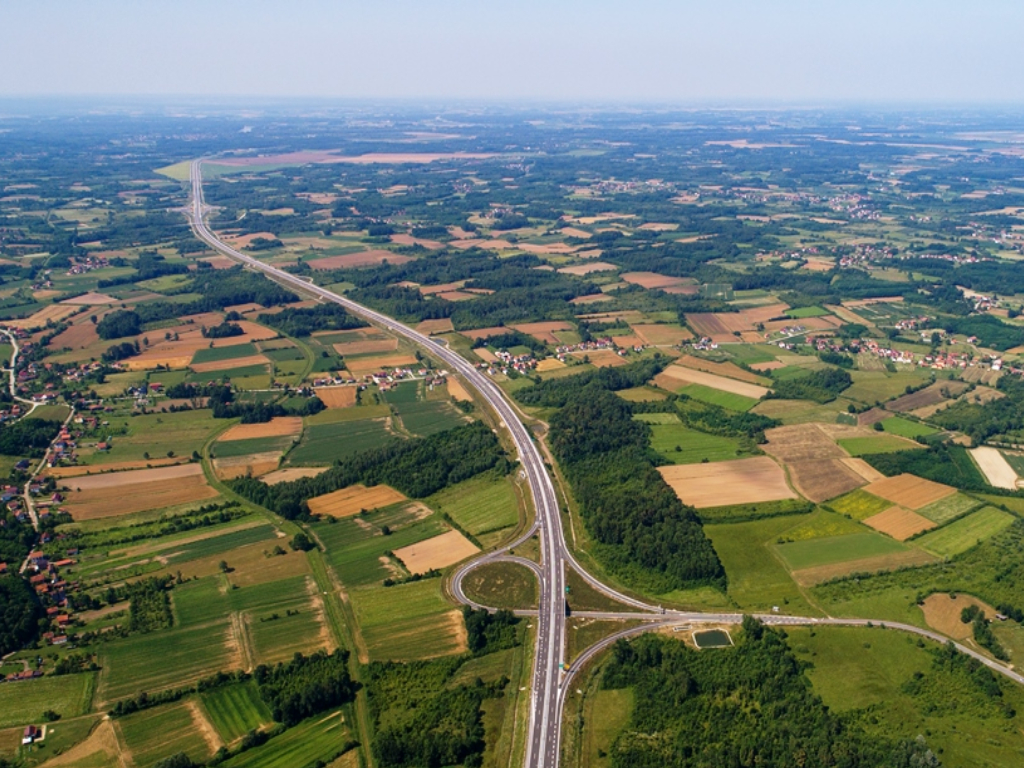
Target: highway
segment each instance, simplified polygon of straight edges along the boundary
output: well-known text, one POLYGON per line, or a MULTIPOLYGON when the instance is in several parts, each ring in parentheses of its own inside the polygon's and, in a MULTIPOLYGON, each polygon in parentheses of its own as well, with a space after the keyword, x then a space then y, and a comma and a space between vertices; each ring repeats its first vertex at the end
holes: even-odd
MULTIPOLYGON (((204 217, 209 210, 203 199, 201 159, 191 162, 192 200, 185 211, 197 236, 214 249, 300 292, 340 305, 353 314, 418 345, 463 376, 495 412, 512 439, 536 510, 534 523, 517 540, 503 549, 484 555, 458 569, 453 575, 449 587, 456 600, 481 608, 464 594, 462 584, 467 572, 485 563, 502 561, 519 563, 536 574, 540 586, 538 610, 516 612, 537 619, 536 639, 525 762, 526 768, 554 768, 558 765, 563 703, 575 675, 591 658, 617 640, 650 630, 688 624, 740 624, 743 614, 666 611, 611 589, 587 573, 566 548, 557 496, 538 447, 504 392, 489 378, 448 347, 380 313, 238 251, 223 243, 206 225, 204 217), (565 567, 573 567, 591 587, 633 608, 636 612, 574 612, 576 616, 598 619, 643 621, 642 625, 622 630, 591 646, 565 670, 565 567), (541 547, 541 564, 508 553, 539 531, 541 547)), ((870 620, 796 617, 771 614, 756 617, 770 625, 811 625, 866 626, 872 624, 870 620)), ((1014 681, 1024 684, 1022 675, 958 643, 957 649, 1014 681)), ((876 620, 873 624, 916 634, 941 643, 950 641, 946 637, 915 626, 876 620)))
MULTIPOLYGON (((526 768, 553 768, 557 765, 561 726, 559 687, 565 644, 564 589, 564 563, 567 558, 557 497, 540 452, 504 394, 492 381, 463 358, 443 345, 382 314, 242 253, 225 244, 207 227, 204 217, 208 210, 203 198, 201 160, 192 161, 190 172, 192 198, 186 212, 196 235, 216 250, 302 293, 340 305, 353 314, 421 346, 461 375, 489 404, 511 436, 529 486, 536 515, 535 525, 519 541, 524 540, 539 529, 542 555, 539 612, 537 623, 530 715, 525 764, 526 768)), ((484 561, 498 554, 483 557, 484 561)))

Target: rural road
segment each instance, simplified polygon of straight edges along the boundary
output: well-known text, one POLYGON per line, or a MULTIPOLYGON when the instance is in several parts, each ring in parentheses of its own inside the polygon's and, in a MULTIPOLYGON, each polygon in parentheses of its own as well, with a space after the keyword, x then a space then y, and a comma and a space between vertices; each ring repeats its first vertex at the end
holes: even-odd
POLYGON ((17 360, 20 350, 16 338, 13 333, 5 329, 0 329, 0 332, 7 336, 9 341, 12 346, 12 353, 9 370, 9 385, 10 393, 13 399, 18 402, 29 405, 30 409, 18 418, 23 418, 29 415, 39 406, 38 402, 20 397, 16 393, 16 372, 17 360))
MULTIPOLYGON (((589 575, 566 548, 557 496, 538 447, 506 395, 493 381, 448 347, 376 311, 245 254, 223 243, 207 226, 203 217, 210 210, 203 201, 201 160, 191 162, 191 202, 185 210, 196 235, 214 249, 298 291, 338 305, 357 316, 417 344, 458 372, 490 405, 512 437, 533 500, 536 516, 533 526, 504 550, 488 553, 456 571, 450 583, 453 596, 467 604, 477 605, 462 592, 463 577, 472 569, 489 562, 511 561, 522 564, 537 574, 540 590, 538 611, 524 612, 537 617, 533 676, 525 768, 555 768, 558 764, 564 700, 573 678, 585 662, 620 638, 662 627, 689 623, 740 624, 743 614, 720 614, 667 611, 617 592, 589 575), (565 666, 565 566, 574 568, 591 587, 640 611, 636 613, 581 612, 574 615, 596 618, 642 620, 645 624, 618 632, 588 648, 567 671, 565 666), (541 564, 506 554, 539 531, 541 547, 541 564)), ((771 625, 813 625, 868 626, 869 620, 825 619, 769 615, 757 617, 771 625)), ((957 649, 1022 685, 1024 676, 959 644, 957 649)), ((873 623, 921 635, 941 643, 949 642, 947 637, 909 625, 877 621, 873 623)))

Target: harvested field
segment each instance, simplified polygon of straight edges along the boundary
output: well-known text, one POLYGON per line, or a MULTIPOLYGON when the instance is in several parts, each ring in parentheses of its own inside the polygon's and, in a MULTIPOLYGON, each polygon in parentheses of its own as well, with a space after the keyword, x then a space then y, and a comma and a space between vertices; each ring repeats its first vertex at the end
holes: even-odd
POLYGON ((454 328, 450 318, 433 320, 425 320, 421 322, 416 326, 415 330, 420 333, 427 335, 433 335, 453 332, 454 328))
POLYGON ((59 322, 82 310, 80 306, 61 304, 52 304, 41 309, 25 319, 2 321, 5 326, 27 330, 35 330, 45 327, 48 321, 59 322))
POLYGON ((870 493, 892 502, 897 505, 916 511, 929 504, 956 493, 956 489, 951 487, 909 474, 902 474, 872 483, 864 489, 870 493))
POLYGON ((887 410, 899 412, 906 412, 937 405, 947 400, 954 398, 963 392, 969 385, 959 381, 943 381, 934 383, 914 393, 902 396, 885 404, 887 410))
POLYGON ((565 368, 567 365, 556 358, 545 358, 545 359, 538 361, 535 370, 539 372, 547 372, 555 370, 560 370, 565 368))
POLYGON ((622 336, 611 336, 612 340, 615 345, 621 348, 628 348, 646 345, 646 341, 637 335, 633 334, 632 335, 622 336))
POLYGON ((85 317, 85 322, 77 322, 51 340, 50 346, 55 349, 61 349, 65 347, 72 349, 82 349, 101 341, 96 331, 96 326, 85 317))
MULTIPOLYGON (((742 310, 737 313, 695 313, 686 315, 686 323, 697 335, 709 337, 716 341, 735 341, 734 331, 743 332, 754 332, 758 323, 766 324, 774 318, 784 318, 789 306, 781 303, 742 310)), ((787 318, 784 324, 793 324, 787 318)))
POLYGON ((996 371, 978 366, 973 366, 965 369, 960 374, 963 381, 970 383, 979 383, 993 387, 1004 374, 1002 370, 996 371))
POLYGON ((565 236, 583 239, 589 239, 594 235, 587 231, 572 227, 564 227, 560 230, 565 236))
POLYGON ((313 389, 317 396, 324 404, 328 409, 337 408, 347 408, 355 405, 358 389, 354 386, 332 386, 330 387, 322 387, 313 389))
POLYGON ((573 246, 563 242, 557 242, 553 243, 542 244, 518 243, 518 248, 528 253, 541 254, 571 254, 577 250, 577 246, 573 246))
POLYGON ((680 285, 669 286, 662 289, 660 289, 669 294, 694 295, 698 294, 700 290, 699 286, 682 284, 680 285))
POLYGON ((84 306, 101 305, 116 304, 119 300, 108 295, 96 292, 89 292, 82 295, 65 300, 60 303, 68 305, 84 306))
POLYGON ((436 294, 436 297, 445 301, 454 302, 471 300, 477 298, 477 294, 464 291, 454 290, 456 291, 448 291, 436 294))
POLYGON ((730 362, 718 363, 689 355, 685 355, 676 360, 677 365, 718 375, 761 386, 766 386, 770 381, 744 370, 734 363, 730 362))
POLYGON ((213 466, 218 480, 230 480, 248 476, 256 477, 276 470, 280 463, 281 452, 276 451, 213 459, 213 466))
POLYGON ((564 321, 549 321, 545 322, 538 322, 513 325, 512 327, 516 330, 531 336, 541 342, 546 344, 557 345, 561 344, 560 340, 554 336, 554 332, 573 330, 573 325, 564 321))
POLYGON ((597 303, 615 300, 613 296, 606 294, 589 294, 589 295, 577 297, 571 300, 570 303, 576 305, 597 303))
POLYGON ((41 472, 42 476, 51 476, 57 478, 66 478, 119 471, 176 465, 188 462, 188 457, 175 457, 171 458, 160 458, 144 460, 129 461, 99 465, 81 465, 48 468, 41 472))
POLYGON ((639 227, 640 230, 645 230, 661 232, 676 231, 679 227, 679 225, 675 223, 668 223, 648 222, 639 227))
POLYGON ((764 387, 677 365, 671 365, 654 379, 657 385, 674 392, 690 384, 698 384, 731 393, 740 395, 758 400, 768 393, 768 389, 764 387))
POLYGON ((863 523, 902 542, 918 533, 935 528, 937 524, 920 515, 898 506, 893 506, 883 512, 865 519, 863 523))
POLYGON ((247 248, 255 239, 260 239, 273 240, 278 238, 274 233, 264 231, 240 235, 232 235, 226 234, 222 237, 228 244, 236 248, 247 248))
POLYGON ((558 269, 557 272, 578 276, 583 276, 597 272, 614 271, 618 269, 617 266, 609 263, 597 261, 592 261, 587 263, 558 269))
POLYGON ((470 402, 473 400, 472 396, 466 389, 462 382, 454 376, 449 376, 446 381, 448 394, 454 400, 461 402, 470 402))
POLYGON ((65 507, 76 521, 117 516, 145 510, 157 509, 217 497, 218 492, 206 484, 201 464, 186 464, 160 468, 111 473, 73 478, 60 484, 73 488, 67 495, 65 507))
POLYGON ((190 363, 190 368, 197 373, 205 373, 222 371, 226 371, 258 365, 264 365, 270 362, 268 358, 261 354, 257 354, 244 357, 234 358, 223 360, 217 360, 201 363, 190 363))
POLYGON ((415 355, 403 354, 386 356, 352 359, 346 361, 347 368, 356 377, 380 371, 386 368, 401 368, 420 365, 415 355))
POLYGON ((880 408, 876 407, 857 415, 857 422, 858 426, 871 426, 876 423, 880 422, 891 417, 890 413, 880 408))
POLYGON ((412 574, 422 574, 434 569, 442 569, 477 553, 479 549, 456 529, 432 538, 395 550, 394 553, 412 574))
POLYGON ((82 768, 82 766, 109 766, 113 768, 125 768, 126 764, 114 728, 114 721, 103 717, 84 740, 76 744, 65 751, 46 760, 47 768, 82 768))
POLYGON ((458 290, 462 288, 467 281, 465 280, 457 281, 443 284, 414 286, 410 285, 406 287, 417 287, 421 295, 428 296, 458 290))
POLYGON ((1016 490, 1019 479, 1015 471, 1000 451, 994 448, 982 446, 968 451, 984 475, 988 483, 994 487, 1012 490, 1016 490))
POLYGON ((772 361, 752 363, 749 367, 757 371, 770 371, 785 367, 786 367, 786 363, 778 360, 772 360, 772 361))
POLYGON ((851 469, 863 478, 866 482, 870 483, 885 479, 885 476, 862 459, 856 458, 845 458, 840 460, 845 466, 851 469))
POLYGON ((362 252, 311 259, 305 262, 314 270, 324 270, 367 267, 376 267, 385 262, 392 265, 398 265, 410 262, 414 258, 384 250, 369 250, 362 252))
POLYGON ((597 367, 616 367, 626 365, 629 361, 613 350, 607 349, 605 350, 599 350, 579 351, 571 353, 574 357, 581 358, 587 358, 591 364, 597 367))
POLYGON ((620 275, 621 279, 628 283, 640 286, 647 289, 661 289, 671 286, 688 284, 692 284, 694 280, 687 278, 673 277, 651 272, 628 272, 620 275))
POLYGON ((805 587, 813 586, 829 580, 858 573, 874 573, 882 571, 891 571, 903 568, 925 565, 937 561, 934 556, 920 549, 910 548, 905 550, 883 555, 819 566, 793 571, 791 575, 798 584, 805 587))
POLYGON ((483 347, 473 349, 473 353, 484 362, 491 363, 497 362, 498 360, 497 356, 489 350, 483 347))
POLYGON ((338 354, 343 356, 389 352, 397 350, 398 342, 397 338, 385 338, 383 339, 371 339, 344 343, 334 344, 333 347, 338 354))
POLYGON ((303 425, 301 417, 293 416, 286 417, 273 417, 270 422, 251 424, 239 424, 230 428, 217 439, 221 442, 269 437, 288 436, 297 436, 301 434, 303 425))
POLYGON ((961 611, 971 606, 976 606, 985 612, 987 617, 993 617, 997 612, 993 607, 970 595, 957 592, 955 597, 944 593, 935 593, 927 597, 920 606, 928 626, 955 640, 963 641, 973 637, 973 631, 970 623, 961 622, 961 611))
POLYGON ((635 334, 647 345, 656 346, 676 346, 693 337, 691 332, 682 326, 669 324, 634 324, 630 326, 635 334))
POLYGON ((383 484, 371 487, 356 484, 334 492, 309 499, 308 504, 314 514, 324 514, 336 517, 347 517, 359 514, 363 509, 368 511, 388 506, 407 499, 403 494, 383 484))
POLYGON ((391 235, 391 242, 399 245, 412 246, 420 246, 429 250, 439 250, 445 247, 444 243, 434 240, 418 238, 408 234, 391 235))
MULTIPOLYGON (((211 347, 211 340, 203 337, 201 330, 203 325, 209 327, 223 322, 223 316, 218 313, 205 313, 184 318, 187 322, 171 328, 163 329, 163 333, 177 334, 177 340, 159 340, 154 342, 139 355, 123 362, 128 371, 152 369, 160 365, 172 368, 182 368, 188 366, 196 353, 211 347)), ((278 337, 278 332, 253 322, 243 320, 236 323, 245 331, 245 335, 212 340, 213 348, 230 347, 278 337)), ((142 338, 150 334, 141 334, 136 340, 141 343, 142 338)), ((230 361, 232 365, 237 364, 238 357, 230 361)))
POLYGON ((509 332, 509 328, 502 326, 493 327, 459 331, 460 334, 474 341, 485 339, 496 336, 500 336, 509 332))
POLYGON ((304 478, 315 477, 327 470, 330 467, 298 467, 275 470, 259 478, 268 485, 275 485, 280 483, 289 482, 304 478))
POLYGON ((703 464, 677 465, 659 467, 659 471, 683 503, 700 508, 797 498, 796 494, 788 487, 783 469, 768 457, 751 458, 703 464))

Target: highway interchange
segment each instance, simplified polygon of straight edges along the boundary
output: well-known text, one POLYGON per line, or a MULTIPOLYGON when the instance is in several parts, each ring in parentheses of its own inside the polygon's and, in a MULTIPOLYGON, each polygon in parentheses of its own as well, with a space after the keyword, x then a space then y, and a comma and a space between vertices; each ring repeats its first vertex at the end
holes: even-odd
MULTIPOLYGON (((566 547, 556 492, 540 451, 507 396, 490 378, 448 347, 380 313, 287 272, 264 263, 223 243, 206 225, 204 216, 211 210, 203 200, 201 160, 191 162, 191 201, 185 211, 197 236, 214 249, 302 293, 337 304, 373 324, 413 342, 463 376, 495 412, 514 443, 534 503, 535 521, 518 539, 501 550, 485 554, 457 570, 451 580, 451 593, 464 603, 474 605, 461 590, 465 574, 482 564, 502 560, 517 562, 534 571, 539 581, 539 610, 522 612, 536 617, 536 639, 525 763, 526 768, 555 768, 558 764, 563 705, 573 679, 587 661, 617 640, 654 629, 691 624, 740 624, 742 614, 666 611, 613 590, 585 572, 566 547), (628 619, 644 622, 607 637, 584 651, 569 669, 566 664, 565 567, 572 567, 595 589, 636 610, 619 613, 578 612, 573 615, 598 619, 628 619), (539 531, 542 564, 507 554, 539 531)), ((831 625, 868 626, 869 620, 795 617, 772 614, 757 617, 771 625, 831 625)), ((1024 676, 958 643, 958 650, 975 658, 995 671, 1023 685, 1024 676)), ((947 637, 910 625, 883 622, 886 627, 913 633, 941 643, 949 642, 947 637)))

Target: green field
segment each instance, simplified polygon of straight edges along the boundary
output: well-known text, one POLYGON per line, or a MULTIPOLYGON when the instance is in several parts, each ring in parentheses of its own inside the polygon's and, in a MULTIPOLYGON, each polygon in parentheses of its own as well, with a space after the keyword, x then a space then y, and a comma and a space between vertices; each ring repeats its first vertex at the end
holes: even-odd
POLYGON ((728 579, 728 594, 742 610, 770 611, 773 606, 787 606, 786 611, 816 616, 819 612, 807 604, 788 571, 771 549, 772 543, 786 530, 790 528, 800 519, 786 516, 742 523, 704 525, 705 533, 709 536, 725 568, 728 579))
POLYGON ((776 359, 775 356, 766 345, 736 344, 726 344, 719 347, 720 349, 728 354, 731 358, 740 363, 751 364, 770 362, 776 359))
POLYGON ((993 507, 985 507, 930 533, 918 538, 917 543, 929 552, 944 557, 950 557, 966 551, 1010 526, 1016 518, 1011 514, 993 507))
POLYGON ((301 361, 305 362, 307 358, 304 352, 300 349, 296 347, 286 347, 266 351, 262 353, 271 360, 277 363, 292 361, 301 361))
POLYGON ((216 442, 211 449, 211 455, 216 458, 226 458, 268 452, 282 452, 290 446, 295 438, 288 436, 256 438, 216 442))
POLYGON ((320 465, 332 463, 336 459, 346 458, 368 449, 380 447, 397 438, 387 430, 384 420, 373 419, 369 420, 312 425, 305 430, 300 444, 289 455, 288 460, 289 464, 309 464, 320 465))
POLYGON ((231 667, 230 629, 226 617, 221 622, 198 629, 175 629, 135 636, 103 644, 98 651, 102 668, 98 693, 105 703, 137 694, 140 690, 151 692, 184 685, 197 679, 231 667))
POLYGON ((871 533, 870 531, 859 523, 841 514, 823 508, 819 508, 810 515, 802 517, 792 528, 788 529, 779 536, 780 540, 787 543, 857 534, 871 533))
POLYGON ((394 528, 389 536, 380 536, 381 528, 373 523, 380 512, 360 521, 362 526, 352 519, 341 520, 333 524, 316 524, 314 529, 327 548, 327 558, 346 587, 380 583, 393 573, 380 561, 386 551, 393 550, 424 540, 450 530, 436 515, 422 521, 394 528))
POLYGON ((203 363, 221 361, 253 356, 260 353, 252 343, 243 343, 229 346, 212 347, 200 349, 196 351, 192 359, 192 363, 203 363))
POLYGON ((518 500, 509 478, 493 478, 486 473, 445 489, 424 501, 428 506, 451 517, 460 526, 473 535, 477 535, 507 528, 516 524, 519 518, 518 500))
POLYGON ((465 418, 449 403, 442 401, 429 401, 427 402, 412 402, 397 406, 398 415, 403 425, 408 431, 420 436, 427 436, 460 426, 465 423, 465 418))
POLYGON ((0 728, 19 725, 36 724, 43 720, 42 713, 50 708, 65 718, 75 717, 90 711, 95 684, 95 673, 83 673, 73 675, 47 676, 33 680, 5 683, 0 694, 0 728))
POLYGON ((802 499, 788 499, 776 501, 761 502, 704 508, 696 511, 703 523, 747 522, 770 517, 810 514, 814 510, 814 505, 802 499))
POLYGON ((351 741, 351 735, 339 711, 315 716, 273 738, 263 745, 221 763, 224 768, 293 768, 317 765, 326 765, 337 756, 338 752, 351 741))
POLYGON ((465 578, 463 583, 467 596, 478 603, 489 607, 515 609, 526 609, 537 608, 538 586, 536 576, 525 566, 510 562, 495 562, 482 565, 472 570, 465 578))
POLYGON ((225 743, 230 744, 252 730, 271 723, 271 714, 257 692, 256 685, 252 680, 241 683, 223 686, 201 693, 202 704, 209 720, 225 743))
POLYGON ((326 409, 313 416, 305 417, 304 422, 306 426, 315 426, 373 419, 382 419, 390 415, 390 407, 384 403, 376 405, 366 405, 343 408, 326 409))
POLYGON ((678 424, 656 424, 651 427, 651 436, 650 445, 657 453, 673 464, 687 464, 728 460, 749 455, 750 451, 744 450, 737 439, 710 435, 690 428, 678 424))
POLYGON ((810 664, 807 672, 815 691, 834 712, 851 714, 870 735, 911 739, 925 733, 929 748, 940 754, 943 766, 971 768, 1017 765, 1024 750, 1024 734, 1001 714, 1002 701, 1019 712, 1024 705, 1024 693, 1019 687, 1003 683, 1000 696, 989 696, 967 673, 951 671, 946 665, 936 665, 930 651, 938 647, 932 643, 919 644, 916 639, 902 633, 874 628, 833 627, 787 628, 788 643, 801 661, 810 664))
POLYGON ((36 408, 27 418, 32 418, 44 420, 58 421, 62 422, 68 417, 70 410, 68 406, 59 404, 53 405, 43 405, 36 408))
POLYGON ((925 373, 911 372, 890 373, 881 371, 852 371, 853 384, 842 393, 844 397, 866 403, 881 403, 904 394, 907 386, 917 387, 926 379, 925 373))
POLYGON ((226 425, 224 421, 213 419, 211 410, 206 409, 173 413, 155 413, 133 416, 109 416, 109 426, 104 427, 96 439, 109 441, 111 447, 109 451, 97 453, 86 447, 79 451, 81 463, 94 464, 144 459, 144 452, 153 457, 167 456, 169 450, 178 456, 187 456, 202 445, 209 436, 226 425))
POLYGON ((699 384, 691 384, 680 389, 677 393, 708 403, 739 412, 745 412, 749 410, 759 402, 757 399, 727 392, 699 384))
POLYGON ((420 382, 416 381, 401 382, 383 394, 385 401, 395 405, 407 405, 418 401, 420 392, 420 382))
POLYGON ((785 313, 789 318, 798 319, 824 316, 832 313, 819 306, 810 306, 791 309, 787 310, 785 313))
POLYGON ((838 444, 852 456, 856 457, 873 454, 888 453, 913 449, 919 447, 897 438, 883 435, 878 437, 851 438, 837 440, 838 444))
POLYGON ((901 552, 908 548, 904 545, 886 536, 873 533, 863 533, 813 539, 777 545, 776 550, 792 569, 796 570, 901 552))
MULTIPOLYGON (((449 631, 449 619, 444 615, 457 609, 445 600, 441 592, 441 579, 434 578, 390 587, 369 587, 351 590, 350 597, 358 624, 369 650, 371 660, 407 660, 427 658, 458 652, 460 648, 454 631, 449 631)), ((456 620, 461 624, 462 620, 460 615, 456 620)))
POLYGON ((843 496, 830 501, 826 504, 835 511, 856 520, 862 520, 884 511, 892 506, 892 503, 871 494, 861 489, 857 489, 843 496))
POLYGON ((585 704, 584 724, 579 747, 581 763, 589 768, 603 768, 612 765, 610 757, 613 751, 613 744, 616 738, 629 722, 635 705, 635 693, 632 687, 620 689, 598 689, 589 694, 585 704))
POLYGON ((307 597, 300 602, 275 606, 251 613, 250 633, 256 662, 268 665, 289 660, 297 653, 309 653, 321 648, 326 648, 326 643, 322 633, 323 626, 307 597), (292 611, 292 615, 287 615, 288 608, 292 611), (279 618, 273 619, 275 613, 279 618))
POLYGON ((652 425, 676 425, 681 424, 679 416, 674 413, 640 413, 633 416, 634 419, 652 425))
POLYGON ((881 422, 884 431, 898 436, 913 439, 919 437, 935 434, 938 430, 921 423, 904 418, 895 416, 884 419, 881 422))
POLYGON ((950 521, 981 505, 981 502, 971 497, 960 493, 941 499, 918 510, 917 513, 940 525, 950 521))
POLYGON ((163 759, 179 752, 185 752, 195 762, 201 763, 212 757, 212 751, 195 724, 190 706, 191 701, 181 701, 141 711, 118 719, 117 725, 136 766, 146 768, 163 759))
POLYGON ((264 387, 269 383, 268 364, 256 364, 241 367, 202 373, 189 374, 188 381, 195 383, 208 383, 228 378, 241 388, 257 388, 243 385, 261 381, 265 382, 264 387))

